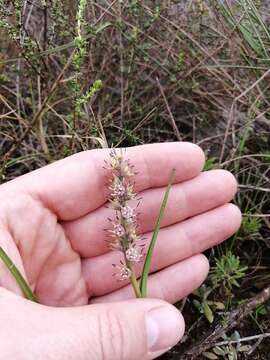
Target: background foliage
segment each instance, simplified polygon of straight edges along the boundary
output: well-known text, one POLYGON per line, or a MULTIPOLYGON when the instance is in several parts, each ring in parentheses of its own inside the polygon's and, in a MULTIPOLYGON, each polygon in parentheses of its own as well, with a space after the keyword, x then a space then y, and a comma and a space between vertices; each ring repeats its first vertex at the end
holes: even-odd
MULTIPOLYGON (((139 1, 135 0, 62 1, 52 0, 0 0, 0 118, 1 162, 0 175, 3 182, 78 151, 103 146, 129 146, 144 143, 179 140, 193 141, 201 146, 208 156, 205 169, 224 168, 233 172, 241 185, 235 201, 245 214, 240 232, 225 244, 210 251, 212 270, 204 286, 180 304, 188 324, 187 333, 181 344, 162 358, 178 358, 214 322, 221 322, 225 313, 229 312, 245 299, 253 296, 269 284, 270 238, 270 185, 270 135, 270 94, 269 90, 270 60, 270 33, 268 11, 268 1, 238 0, 139 1)), ((247 343, 252 347, 241 348, 241 337, 269 333, 269 303, 264 303, 240 323, 236 333, 226 335, 227 344, 202 355, 209 358, 239 359, 243 358, 268 359, 267 340, 247 343), (232 335, 236 345, 227 345, 232 335)))

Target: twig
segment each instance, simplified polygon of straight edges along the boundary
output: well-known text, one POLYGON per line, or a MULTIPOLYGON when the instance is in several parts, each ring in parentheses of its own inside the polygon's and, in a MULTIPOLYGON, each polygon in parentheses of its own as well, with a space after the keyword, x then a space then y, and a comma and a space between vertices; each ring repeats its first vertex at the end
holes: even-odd
POLYGON ((245 159, 258 158, 265 158, 270 159, 270 154, 267 154, 260 153, 256 154, 251 154, 239 156, 228 160, 220 164, 221 167, 223 167, 234 161, 245 159))
POLYGON ((267 287, 254 297, 243 303, 236 309, 229 313, 222 322, 217 325, 215 329, 202 340, 198 343, 194 345, 189 349, 181 356, 179 360, 185 360, 195 358, 214 346, 217 340, 218 339, 227 332, 233 329, 259 305, 264 303, 270 299, 270 285, 267 287))
POLYGON ((247 185, 239 185, 239 188, 252 190, 252 191, 256 190, 254 191, 270 192, 270 188, 256 187, 257 186, 247 185))
POLYGON ((179 131, 172 113, 170 108, 166 97, 163 89, 158 78, 156 78, 157 83, 160 91, 163 98, 168 112, 171 120, 172 126, 175 132, 175 134, 178 140, 181 141, 182 139, 182 138, 179 131))
MULTIPOLYGON (((155 107, 150 110, 150 111, 135 127, 130 131, 130 135, 134 134, 138 129, 148 121, 155 112, 158 109, 155 107)), ((122 142, 124 141, 125 137, 123 136, 122 135, 118 142, 115 146, 115 147, 119 147, 122 142)), ((120 127, 119 129, 121 130, 120 127)))
POLYGON ((4 98, 4 96, 0 94, 0 101, 2 101, 6 107, 10 110, 10 113, 13 113, 15 117, 18 121, 19 123, 23 123, 24 126, 27 126, 27 124, 25 120, 23 119, 21 115, 17 113, 15 109, 12 108, 8 102, 8 100, 4 98))
POLYGON ((256 217, 265 218, 270 217, 270 214, 254 214, 242 213, 243 216, 252 217, 256 217))
POLYGON ((260 334, 247 337, 242 338, 238 340, 230 340, 219 342, 214 344, 214 346, 221 346, 230 344, 234 344, 239 343, 252 341, 254 340, 266 338, 270 336, 270 333, 262 333, 264 334, 260 334))
POLYGON ((71 64, 73 60, 74 52, 75 51, 73 51, 67 62, 58 76, 52 86, 47 96, 42 103, 40 108, 35 115, 32 120, 30 124, 19 139, 13 143, 4 155, 3 157, 3 161, 7 160, 16 150, 18 145, 22 144, 21 143, 25 138, 34 126, 39 122, 40 118, 43 114, 46 109, 47 104, 53 95, 58 86, 61 81, 64 74, 67 69, 71 64))
POLYGON ((235 109, 235 107, 238 101, 257 86, 262 80, 270 74, 270 69, 268 69, 262 76, 249 87, 243 92, 233 100, 231 107, 227 124, 224 137, 220 155, 219 160, 219 164, 221 164, 224 156, 226 143, 231 126, 235 117, 234 115, 235 109))
MULTIPOLYGON (((251 355, 258 347, 264 339, 265 337, 266 336, 262 336, 258 338, 258 339, 253 346, 250 346, 252 347, 248 350, 247 355, 251 355)), ((266 334, 261 334, 264 335, 266 334)))

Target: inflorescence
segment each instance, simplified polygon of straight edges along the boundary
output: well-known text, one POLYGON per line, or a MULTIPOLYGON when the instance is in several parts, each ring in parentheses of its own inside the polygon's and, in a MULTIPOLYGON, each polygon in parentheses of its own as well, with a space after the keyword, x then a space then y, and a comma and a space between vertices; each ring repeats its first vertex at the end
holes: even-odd
POLYGON ((135 174, 132 166, 129 161, 124 158, 123 151, 119 151, 113 150, 110 154, 110 158, 109 167, 112 175, 109 188, 110 192, 109 200, 112 207, 115 211, 116 215, 114 220, 110 220, 112 224, 111 229, 108 230, 110 237, 108 244, 110 249, 120 251, 123 253, 123 260, 117 265, 113 264, 117 269, 117 275, 120 280, 128 280, 132 275, 132 266, 142 260, 143 254, 142 255, 143 246, 139 244, 142 239, 140 237, 137 233, 137 206, 133 207, 129 205, 129 200, 136 200, 137 195, 134 189, 134 185, 131 181, 131 179, 135 174))

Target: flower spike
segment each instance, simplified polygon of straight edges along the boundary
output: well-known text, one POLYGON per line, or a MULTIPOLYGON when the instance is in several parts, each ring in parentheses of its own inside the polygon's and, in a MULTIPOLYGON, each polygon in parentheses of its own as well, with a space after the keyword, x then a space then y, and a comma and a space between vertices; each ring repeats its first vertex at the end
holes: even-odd
POLYGON ((133 167, 128 160, 125 159, 123 152, 124 151, 113 149, 110 154, 110 159, 107 163, 111 172, 111 179, 109 188, 110 192, 109 201, 116 214, 115 219, 111 221, 112 228, 108 230, 111 239, 108 242, 110 249, 114 250, 121 251, 123 255, 123 261, 121 261, 119 265, 114 265, 118 272, 118 278, 124 280, 131 279, 136 282, 136 278, 132 268, 133 264, 140 262, 143 257, 142 250, 142 246, 138 244, 141 239, 137 232, 137 206, 130 206, 129 201, 136 199, 137 194, 134 189, 134 185, 131 179, 135 173, 133 167))

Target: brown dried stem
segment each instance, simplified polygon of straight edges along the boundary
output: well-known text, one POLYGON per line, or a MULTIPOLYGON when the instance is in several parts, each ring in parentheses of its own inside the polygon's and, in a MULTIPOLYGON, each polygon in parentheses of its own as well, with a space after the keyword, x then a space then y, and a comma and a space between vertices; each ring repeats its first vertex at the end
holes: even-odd
POLYGON ((216 326, 214 330, 198 343, 194 345, 181 356, 179 360, 184 360, 191 359, 195 358, 214 346, 216 342, 222 335, 236 327, 241 321, 245 318, 258 306, 264 303, 270 299, 270 285, 265 288, 258 294, 250 299, 228 314, 224 320, 216 326))

